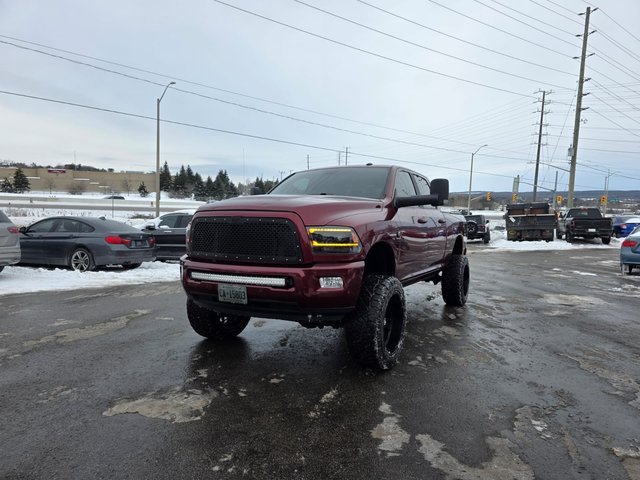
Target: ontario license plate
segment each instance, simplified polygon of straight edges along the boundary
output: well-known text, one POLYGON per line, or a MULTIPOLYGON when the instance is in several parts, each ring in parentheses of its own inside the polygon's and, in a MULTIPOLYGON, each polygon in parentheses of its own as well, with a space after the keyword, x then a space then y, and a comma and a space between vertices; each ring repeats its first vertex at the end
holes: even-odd
POLYGON ((239 304, 247 304, 247 294, 245 286, 230 285, 222 284, 218 284, 218 298, 220 302, 232 303, 239 304))

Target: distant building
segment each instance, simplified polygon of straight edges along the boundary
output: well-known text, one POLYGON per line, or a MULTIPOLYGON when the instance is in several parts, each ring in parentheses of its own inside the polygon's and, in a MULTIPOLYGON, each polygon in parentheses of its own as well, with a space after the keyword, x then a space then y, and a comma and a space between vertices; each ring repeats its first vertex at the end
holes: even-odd
MULTIPOLYGON (((139 186, 143 181, 150 191, 155 191, 155 173, 147 173, 131 171, 121 172, 72 170, 60 168, 27 168, 23 167, 22 170, 29 180, 32 192, 54 192, 67 192, 74 191, 79 192, 116 193, 137 193, 139 186)), ((6 177, 11 180, 18 167, 0 167, 0 181, 6 177)))

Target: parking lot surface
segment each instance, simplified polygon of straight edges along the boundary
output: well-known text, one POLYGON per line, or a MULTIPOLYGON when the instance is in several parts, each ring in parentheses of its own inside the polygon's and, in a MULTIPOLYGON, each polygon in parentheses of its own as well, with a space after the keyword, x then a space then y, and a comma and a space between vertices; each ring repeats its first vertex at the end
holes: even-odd
POLYGON ((237 340, 221 345, 205 341, 190 330, 185 313, 185 296, 179 282, 0 297, 0 478, 262 478, 542 479, 640 479, 640 324, 637 311, 640 297, 640 275, 620 276, 616 249, 586 249, 579 251, 498 251, 470 244, 472 282, 468 305, 462 308, 445 307, 438 286, 419 284, 407 287, 409 324, 407 342, 399 365, 386 374, 363 370, 349 358, 342 329, 309 330, 289 322, 254 319, 237 340))

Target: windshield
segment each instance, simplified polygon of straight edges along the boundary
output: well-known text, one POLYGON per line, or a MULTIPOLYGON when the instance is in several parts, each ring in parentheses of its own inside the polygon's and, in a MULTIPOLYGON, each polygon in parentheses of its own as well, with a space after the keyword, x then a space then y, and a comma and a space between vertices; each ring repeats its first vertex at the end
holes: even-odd
POLYGON ((377 199, 384 198, 385 187, 389 173, 389 167, 344 167, 327 169, 304 171, 298 172, 287 178, 273 189, 269 194, 314 195, 324 195, 347 196, 377 199))

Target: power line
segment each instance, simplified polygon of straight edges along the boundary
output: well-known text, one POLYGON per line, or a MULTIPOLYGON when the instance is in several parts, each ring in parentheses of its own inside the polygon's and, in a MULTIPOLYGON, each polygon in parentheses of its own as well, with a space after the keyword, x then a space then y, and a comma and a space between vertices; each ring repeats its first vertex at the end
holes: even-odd
MULTIPOLYGON (((541 7, 575 23, 581 26, 582 26, 582 23, 573 18, 569 17, 539 3, 534 0, 529 0, 533 3, 541 7)), ((555 5, 565 10, 574 15, 576 15, 576 13, 569 9, 551 0, 546 0, 546 1, 555 5)))
MULTIPOLYGON (((213 97, 184 89, 174 87, 173 90, 207 99, 273 116, 324 128, 377 139, 387 141, 433 149, 458 153, 466 153, 465 151, 401 140, 338 127, 278 113, 213 97)), ((95 65, 42 51, 0 40, 0 43, 11 45, 23 49, 50 56, 77 64, 90 67, 102 71, 123 76, 130 79, 152 84, 158 86, 162 86, 162 84, 157 82, 95 65)), ((453 143, 465 143, 451 140, 440 138, 440 140, 447 141, 453 143)))
MULTIPOLYGON (((539 83, 546 83, 542 81, 523 76, 466 59, 435 49, 426 46, 397 36, 388 33, 355 21, 342 16, 307 3, 301 0, 293 0, 294 2, 341 20, 379 34, 419 48, 445 56, 478 67, 517 78, 539 83)), ((547 84, 557 88, 562 88, 559 85, 547 84)))
POLYGON ((558 51, 537 43, 507 31, 499 28, 495 26, 472 17, 446 6, 439 3, 434 0, 427 0, 445 9, 469 19, 473 21, 484 25, 488 27, 496 30, 523 41, 544 49, 565 57, 570 57, 570 56, 558 51))
MULTIPOLYGON (((640 134, 635 133, 631 130, 624 127, 618 123, 612 120, 606 116, 600 113, 596 110, 592 108, 591 107, 591 111, 595 113, 611 123, 615 124, 617 126, 621 129, 626 131, 631 134, 635 136, 640 137, 640 134)), ((640 129, 636 129, 634 130, 639 130, 640 132, 640 129)))
POLYGON ((363 4, 386 14, 420 27, 458 41, 495 54, 531 65, 564 74, 574 76, 574 73, 568 72, 544 65, 540 64, 496 50, 487 47, 461 38, 433 28, 405 17, 379 7, 362 0, 356 0, 363 4))
POLYGON ((607 14, 606 12, 601 9, 599 10, 608 18, 624 31, 627 33, 636 40, 640 42, 640 38, 637 37, 629 31, 623 26, 614 19, 607 14))
MULTIPOLYGON (((17 38, 3 35, 0 35, 0 38, 5 38, 24 43, 80 57, 85 58, 120 67, 160 77, 169 80, 176 80, 180 82, 230 94, 279 106, 349 122, 388 130, 413 135, 442 140, 438 137, 383 125, 349 118, 337 115, 306 108, 291 105, 259 97, 241 93, 193 81, 174 75, 170 75, 139 68, 124 64, 50 46, 17 38)), ((35 49, 31 49, 17 44, 0 40, 0 43, 31 51, 45 55, 98 69, 100 68, 93 65, 72 60, 65 57, 55 55, 35 49)), ((105 69, 102 70, 116 74, 121 74, 121 72, 105 69)), ((466 144, 473 147, 476 144, 466 144)), ((465 144, 465 142, 457 142, 461 144, 465 144)), ((154 84, 163 86, 165 84, 154 84)))
MULTIPOLYGON (((332 148, 279 139, 263 136, 205 126, 190 123, 163 119, 159 119, 163 123, 187 127, 244 137, 290 145, 326 151, 330 151, 335 153, 343 151, 341 148, 332 148)), ((50 103, 59 104, 125 116, 135 118, 147 120, 158 121, 155 117, 99 107, 89 105, 37 96, 2 90, 0 90, 0 94, 2 94, 42 101, 50 103)), ((376 156, 353 152, 350 149, 349 154, 366 157, 383 159, 391 161, 427 166, 449 170, 460 171, 466 172, 466 169, 434 164, 416 162, 388 157, 376 156)), ((510 176, 485 172, 479 172, 487 175, 491 175, 499 177, 513 178, 510 176)), ((466 154, 467 152, 456 152, 466 154)))
POLYGON ((211 0, 217 3, 242 12, 268 21, 276 24, 332 43, 363 53, 412 68, 416 69, 455 80, 503 92, 525 97, 530 97, 530 95, 523 94, 518 92, 466 79, 430 69, 413 64, 364 49, 318 34, 294 26, 236 6, 227 3, 220 0, 211 0))
MULTIPOLYGON (((474 0, 475 2, 480 4, 513 20, 539 32, 549 36, 553 38, 569 45, 575 48, 579 48, 578 46, 568 41, 550 33, 536 27, 528 23, 514 17, 500 10, 485 4, 479 0, 474 0)), ((529 18, 531 18, 544 24, 550 26, 570 35, 573 36, 571 33, 549 24, 541 21, 524 13, 510 7, 504 5, 495 0, 490 0, 495 3, 529 18)))

